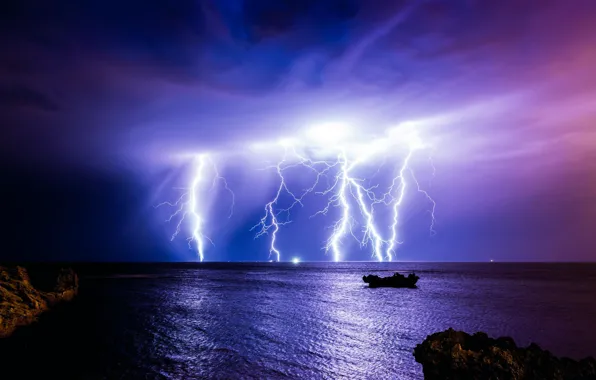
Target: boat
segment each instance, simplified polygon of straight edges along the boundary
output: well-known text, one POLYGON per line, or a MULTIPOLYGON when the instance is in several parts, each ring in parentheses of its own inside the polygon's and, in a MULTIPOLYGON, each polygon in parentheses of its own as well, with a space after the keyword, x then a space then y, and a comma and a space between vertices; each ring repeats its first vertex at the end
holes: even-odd
POLYGON ((386 277, 381 277, 374 275, 363 276, 363 282, 368 283, 370 288, 384 287, 405 288, 417 288, 416 284, 419 278, 415 273, 410 273, 407 277, 399 273, 395 272, 392 276, 386 277))

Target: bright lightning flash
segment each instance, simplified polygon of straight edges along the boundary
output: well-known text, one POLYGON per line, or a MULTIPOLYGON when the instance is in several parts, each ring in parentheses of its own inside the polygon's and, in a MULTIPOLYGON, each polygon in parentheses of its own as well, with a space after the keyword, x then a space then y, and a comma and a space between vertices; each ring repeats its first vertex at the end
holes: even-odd
MULTIPOLYGON (((324 208, 313 215, 327 215, 332 208, 339 208, 339 217, 332 225, 332 232, 324 247, 325 252, 331 252, 335 261, 341 261, 345 255, 342 248, 342 244, 349 233, 362 247, 371 244, 373 257, 379 261, 392 260, 397 246, 402 243, 398 238, 399 216, 408 188, 412 187, 418 192, 423 194, 431 205, 431 234, 435 233, 434 229, 436 204, 427 191, 422 189, 410 166, 413 156, 427 147, 416 133, 412 133, 407 136, 407 155, 401 163, 396 165, 396 174, 386 192, 379 196, 375 193, 379 185, 365 186, 365 179, 356 177, 354 173, 361 165, 369 163, 376 158, 383 158, 383 162, 392 157, 391 149, 398 141, 393 137, 375 140, 367 144, 347 144, 344 139, 348 134, 346 129, 334 124, 322 131, 310 130, 307 136, 312 140, 308 144, 320 144, 331 143, 336 145, 323 147, 325 153, 335 152, 333 159, 313 160, 298 153, 297 142, 289 142, 285 140, 280 143, 285 149, 283 157, 274 167, 281 182, 275 196, 265 207, 265 215, 254 228, 260 227, 255 237, 259 237, 271 231, 270 255, 275 255, 276 259, 280 260, 281 253, 276 244, 280 227, 291 222, 290 211, 297 205, 301 205, 305 195, 312 193, 328 197, 328 203, 324 208), (297 195, 289 189, 288 182, 284 175, 286 170, 297 166, 303 166, 315 172, 317 177, 311 187, 297 195), (375 207, 389 207, 391 214, 390 230, 385 238, 375 215, 375 207), (315 191, 322 176, 332 177, 331 185, 321 191, 315 191), (276 207, 284 193, 292 199, 289 207, 276 207), (363 226, 360 232, 354 230, 358 220, 363 226), (285 218, 280 221, 279 216, 283 214, 285 218), (414 182, 410 187, 409 181, 414 182), (331 138, 335 132, 337 136, 331 138)), ((309 146, 302 146, 300 151, 306 151, 309 146)))
MULTIPOLYGON (((305 197, 310 194, 327 198, 326 206, 311 216, 323 215, 327 217, 332 209, 337 209, 338 218, 331 225, 332 231, 323 248, 326 253, 331 253, 334 261, 340 261, 346 256, 344 245, 349 234, 362 248, 370 245, 373 258, 379 261, 392 260, 395 255, 397 246, 402 243, 399 236, 401 210, 409 190, 423 194, 430 207, 429 211, 431 219, 430 232, 434 235, 436 201, 421 187, 412 167, 412 160, 419 152, 428 151, 428 147, 416 133, 404 134, 402 130, 392 129, 387 136, 364 143, 355 142, 350 129, 341 124, 328 124, 308 131, 302 138, 282 140, 273 145, 284 150, 282 157, 277 163, 266 168, 274 170, 279 181, 274 196, 264 207, 264 215, 251 230, 256 230, 255 239, 264 235, 270 235, 269 258, 275 261, 281 261, 281 251, 278 245, 278 237, 281 227, 291 223, 291 212, 297 205, 302 206, 305 197), (368 178, 358 178, 358 173, 374 164, 378 166, 377 174, 387 162, 394 162, 394 175, 386 189, 382 190, 382 183, 370 184, 376 174, 368 178), (291 168, 302 168, 315 174, 309 187, 298 192, 291 189, 289 178, 291 168), (401 160, 396 154, 405 141, 407 147, 405 157, 401 160), (388 222, 377 214, 378 207, 390 216, 388 222)), ((205 242, 214 243, 204 234, 207 223, 205 197, 206 179, 212 176, 211 191, 219 182, 231 196, 232 204, 230 211, 231 218, 234 205, 234 195, 225 179, 221 176, 209 155, 203 153, 197 157, 196 170, 189 188, 175 203, 161 203, 177 208, 167 221, 179 218, 172 240, 179 234, 185 219, 191 219, 191 234, 188 238, 190 248, 194 241, 200 261, 204 260, 205 242)), ((429 154, 428 159, 433 170, 432 160, 429 154)), ((292 258, 295 264, 299 262, 299 258, 292 258)))
POLYGON ((275 169, 280 182, 275 195, 273 199, 265 205, 265 214, 260 220, 251 230, 258 229, 255 238, 271 233, 271 240, 269 250, 269 257, 274 256, 276 261, 280 261, 281 257, 281 253, 276 245, 277 235, 281 226, 285 225, 291 222, 290 217, 290 211, 297 205, 303 205, 302 200, 307 194, 312 193, 318 182, 319 178, 334 166, 322 161, 315 162, 300 155, 296 150, 292 141, 287 140, 283 140, 278 143, 284 148, 284 154, 282 158, 276 165, 267 168, 275 169), (303 166, 312 170, 317 174, 315 184, 298 195, 288 187, 285 175, 285 171, 298 166, 303 166), (276 208, 275 206, 280 202, 280 198, 285 195, 290 198, 290 205, 284 208, 276 208), (321 165, 325 166, 322 169, 316 168, 321 165), (288 159, 291 153, 293 160, 288 159), (285 218, 280 220, 280 217, 285 218))
POLYGON ((191 224, 191 236, 187 237, 190 249, 195 242, 198 257, 200 261, 204 261, 205 246, 205 242, 209 242, 213 246, 213 241, 205 235, 206 213, 207 212, 204 201, 204 196, 208 175, 208 166, 210 166, 212 173, 212 177, 210 189, 212 190, 216 187, 218 183, 222 184, 224 189, 230 194, 231 202, 229 217, 233 216, 233 210, 235 202, 235 195, 229 187, 225 178, 221 176, 214 162, 208 154, 199 154, 196 159, 197 163, 196 170, 189 188, 180 196, 176 202, 165 202, 155 206, 158 207, 166 205, 177 208, 166 221, 170 222, 178 217, 178 222, 175 230, 171 238, 172 241, 178 236, 185 221, 188 219, 191 224))

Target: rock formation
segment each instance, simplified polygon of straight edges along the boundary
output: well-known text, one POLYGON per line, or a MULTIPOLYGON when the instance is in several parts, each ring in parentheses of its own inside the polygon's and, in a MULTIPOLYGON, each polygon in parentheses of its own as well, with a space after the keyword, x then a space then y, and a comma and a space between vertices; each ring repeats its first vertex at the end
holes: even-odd
POLYGON ((525 348, 517 347, 512 338, 504 337, 496 339, 489 338, 487 334, 479 332, 472 335, 451 329, 430 335, 423 342, 415 347, 414 354, 416 361, 422 364, 425 380, 477 380, 592 380, 596 379, 596 359, 588 358, 577 361, 567 358, 557 358, 548 351, 542 349, 534 343, 525 348))
POLYGON ((363 281, 369 284, 369 287, 373 288, 380 287, 413 288, 417 288, 416 284, 419 279, 419 277, 413 273, 410 273, 407 277, 396 272, 392 276, 386 277, 381 277, 374 275, 363 276, 363 281))
POLYGON ((22 267, 14 267, 12 268, 0 266, 0 337, 6 337, 13 333, 18 326, 29 324, 37 319, 40 314, 45 311, 58 302, 70 300, 78 293, 78 276, 70 269, 62 269, 58 277, 57 283, 52 291, 43 291, 35 288, 32 284, 26 269, 22 267))

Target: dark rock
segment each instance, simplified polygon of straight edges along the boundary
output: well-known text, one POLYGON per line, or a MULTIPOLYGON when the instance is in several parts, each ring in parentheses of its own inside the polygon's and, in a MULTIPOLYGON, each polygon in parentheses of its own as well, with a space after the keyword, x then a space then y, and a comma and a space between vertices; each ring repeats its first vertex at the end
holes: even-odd
POLYGON ((35 321, 40 314, 48 310, 49 306, 53 305, 58 302, 70 300, 78 293, 78 276, 70 269, 62 269, 59 275, 54 291, 41 291, 33 286, 26 269, 22 267, 4 267, 0 266, 0 337, 5 337, 11 335, 14 330, 19 326, 29 324, 35 321))
POLYGON ((396 272, 392 276, 386 277, 381 277, 374 275, 363 276, 363 281, 369 284, 369 287, 373 288, 380 287, 411 288, 417 288, 416 284, 419 279, 419 277, 413 273, 409 274, 407 277, 396 272))
POLYGON ((70 301, 77 295, 78 291, 78 277, 74 271, 70 268, 62 268, 58 276, 56 284, 53 291, 48 294, 56 299, 52 302, 61 301, 70 301))
POLYGON ((475 379, 484 380, 596 380, 596 359, 588 358, 578 361, 566 358, 558 358, 552 355, 549 351, 543 350, 536 344, 531 344, 527 348, 517 347, 512 338, 505 337, 496 339, 489 338, 485 333, 478 333, 471 335, 464 332, 451 329, 430 335, 423 342, 415 347, 414 354, 416 361, 422 364, 425 380, 470 380, 475 379))

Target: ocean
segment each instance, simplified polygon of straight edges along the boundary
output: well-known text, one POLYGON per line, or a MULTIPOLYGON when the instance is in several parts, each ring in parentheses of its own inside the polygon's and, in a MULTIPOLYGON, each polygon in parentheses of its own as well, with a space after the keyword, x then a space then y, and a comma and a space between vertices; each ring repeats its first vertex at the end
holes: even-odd
POLYGON ((43 316, 34 326, 19 329, 13 337, 0 341, 0 379, 23 379, 35 377, 70 379, 264 379, 287 378, 316 379, 423 379, 422 371, 412 354, 414 347, 429 334, 451 327, 469 332, 483 331, 492 336, 512 336, 520 346, 535 342, 557 355, 578 358, 596 355, 596 264, 487 263, 234 263, 170 264, 95 264, 75 265, 81 284, 79 298, 43 316), (367 274, 389 275, 395 271, 405 273, 413 271, 420 276, 418 289, 367 288, 361 277, 367 274))

